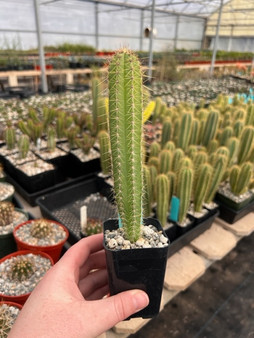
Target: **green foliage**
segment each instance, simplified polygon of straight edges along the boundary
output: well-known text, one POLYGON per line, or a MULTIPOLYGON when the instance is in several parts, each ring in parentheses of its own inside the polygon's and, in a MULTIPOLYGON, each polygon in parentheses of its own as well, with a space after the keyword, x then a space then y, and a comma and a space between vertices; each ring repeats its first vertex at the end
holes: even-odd
POLYGON ((140 236, 143 213, 142 208, 143 174, 142 165, 142 129, 143 107, 143 90, 141 66, 136 56, 128 51, 124 50, 115 54, 111 60, 109 67, 109 124, 112 159, 112 166, 115 196, 121 221, 127 237, 131 242, 135 242, 140 236))

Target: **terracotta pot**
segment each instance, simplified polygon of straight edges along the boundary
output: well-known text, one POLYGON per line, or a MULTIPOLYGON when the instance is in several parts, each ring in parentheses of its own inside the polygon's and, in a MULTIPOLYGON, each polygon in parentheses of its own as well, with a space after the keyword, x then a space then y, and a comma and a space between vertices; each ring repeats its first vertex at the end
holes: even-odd
POLYGON ((30 220, 25 222, 24 222, 14 228, 13 234, 15 241, 16 241, 18 250, 28 250, 38 252, 43 252, 49 255, 50 255, 53 260, 54 263, 56 263, 60 257, 62 250, 63 246, 67 240, 69 235, 69 232, 67 228, 61 224, 53 220, 49 221, 58 225, 65 231, 66 235, 65 239, 64 239, 60 242, 54 245, 42 246, 38 246, 29 244, 22 241, 18 238, 16 233, 19 228, 27 224, 34 222, 34 220, 30 220))
POLYGON ((23 306, 21 304, 9 301, 0 301, 0 306, 4 304, 9 305, 7 306, 12 306, 18 308, 20 310, 21 310, 23 306))
MULTIPOLYGON (((35 255, 39 255, 43 257, 47 258, 50 260, 52 267, 54 264, 54 263, 51 257, 47 254, 43 252, 36 252, 29 250, 21 250, 23 251, 18 251, 10 254, 6 256, 0 260, 0 264, 6 260, 11 258, 14 257, 31 253, 35 255)), ((7 301, 17 303, 23 305, 26 301, 31 293, 31 292, 25 294, 13 296, 7 295, 0 293, 0 299, 1 299, 6 302, 7 301)))

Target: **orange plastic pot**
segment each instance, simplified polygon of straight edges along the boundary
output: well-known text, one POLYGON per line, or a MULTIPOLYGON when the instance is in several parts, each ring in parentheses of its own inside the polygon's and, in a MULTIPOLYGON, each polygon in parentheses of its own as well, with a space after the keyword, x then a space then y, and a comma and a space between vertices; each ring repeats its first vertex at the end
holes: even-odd
POLYGON ((19 228, 34 221, 35 220, 30 220, 25 222, 24 222, 14 228, 13 234, 15 241, 16 241, 18 250, 29 250, 38 252, 44 252, 51 256, 52 260, 53 259, 54 263, 56 263, 60 257, 62 250, 63 246, 67 240, 69 236, 69 232, 67 228, 61 224, 55 221, 51 220, 49 221, 58 225, 65 231, 66 235, 65 239, 64 239, 60 242, 54 245, 44 246, 38 246, 29 244, 22 241, 17 237, 16 233, 19 228))
POLYGON ((0 306, 6 304, 6 305, 15 307, 19 309, 20 310, 21 310, 23 306, 21 304, 9 301, 0 301, 0 306))
MULTIPOLYGON (((50 260, 52 267, 54 264, 53 259, 47 254, 43 252, 37 252, 29 250, 21 250, 23 251, 18 251, 10 254, 6 256, 0 260, 0 264, 6 260, 16 256, 25 255, 31 253, 35 255, 39 255, 43 257, 47 258, 50 260)), ((5 302, 10 302, 17 303, 23 305, 26 301, 31 293, 31 292, 25 294, 13 296, 0 293, 0 299, 1 299, 5 302)))

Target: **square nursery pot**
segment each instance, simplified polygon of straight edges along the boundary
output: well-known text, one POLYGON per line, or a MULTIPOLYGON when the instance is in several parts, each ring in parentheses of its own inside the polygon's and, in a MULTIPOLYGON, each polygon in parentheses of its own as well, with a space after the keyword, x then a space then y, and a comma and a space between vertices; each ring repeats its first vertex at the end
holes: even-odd
POLYGON ((250 191, 249 195, 245 199, 239 202, 237 202, 218 192, 216 195, 216 202, 220 204, 221 203, 224 205, 228 206, 228 207, 237 211, 242 209, 249 204, 252 199, 253 195, 250 191))
POLYGON ((219 210, 220 214, 219 218, 220 218, 230 224, 233 224, 245 216, 249 213, 254 211, 254 200, 252 200, 246 205, 242 208, 238 210, 236 210, 230 207, 224 203, 216 199, 215 201, 219 204, 219 210))
MULTIPOLYGON (((110 294, 113 295, 117 294, 123 291, 134 289, 141 289, 147 293, 150 301, 148 306, 142 310, 134 314, 128 318, 140 317, 147 318, 151 318, 158 314, 160 309, 161 297, 163 287, 167 258, 168 246, 160 248, 144 248, 140 249, 114 250, 107 248, 104 239, 104 248, 105 248, 109 282, 110 294)), ((104 232, 107 230, 114 230, 118 228, 118 219, 110 219, 104 222, 104 232)), ((144 220, 145 225, 153 225, 165 235, 166 235, 157 219, 148 218, 144 220)))
POLYGON ((215 209, 209 211, 206 218, 199 222, 196 222, 192 223, 192 225, 188 230, 183 233, 179 232, 179 228, 176 223, 172 223, 172 226, 166 229, 165 232, 169 239, 170 243, 170 245, 168 251, 168 257, 172 256, 174 254, 188 244, 197 237, 210 228, 215 218, 219 216, 219 212, 216 207, 215 209))

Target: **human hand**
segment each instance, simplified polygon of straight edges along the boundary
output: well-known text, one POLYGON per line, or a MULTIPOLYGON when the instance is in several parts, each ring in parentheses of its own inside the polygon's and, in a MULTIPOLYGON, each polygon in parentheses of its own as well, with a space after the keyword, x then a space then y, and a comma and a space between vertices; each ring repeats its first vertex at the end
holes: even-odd
POLYGON ((103 238, 101 233, 81 240, 69 249, 65 254, 47 273, 31 294, 19 315, 8 337, 9 338, 59 338, 73 338, 96 337, 112 327, 119 322, 127 318, 132 314, 140 310, 148 305, 149 301, 147 294, 140 290, 134 290, 126 291, 114 296, 102 298, 109 293, 105 253, 103 246, 103 238))

